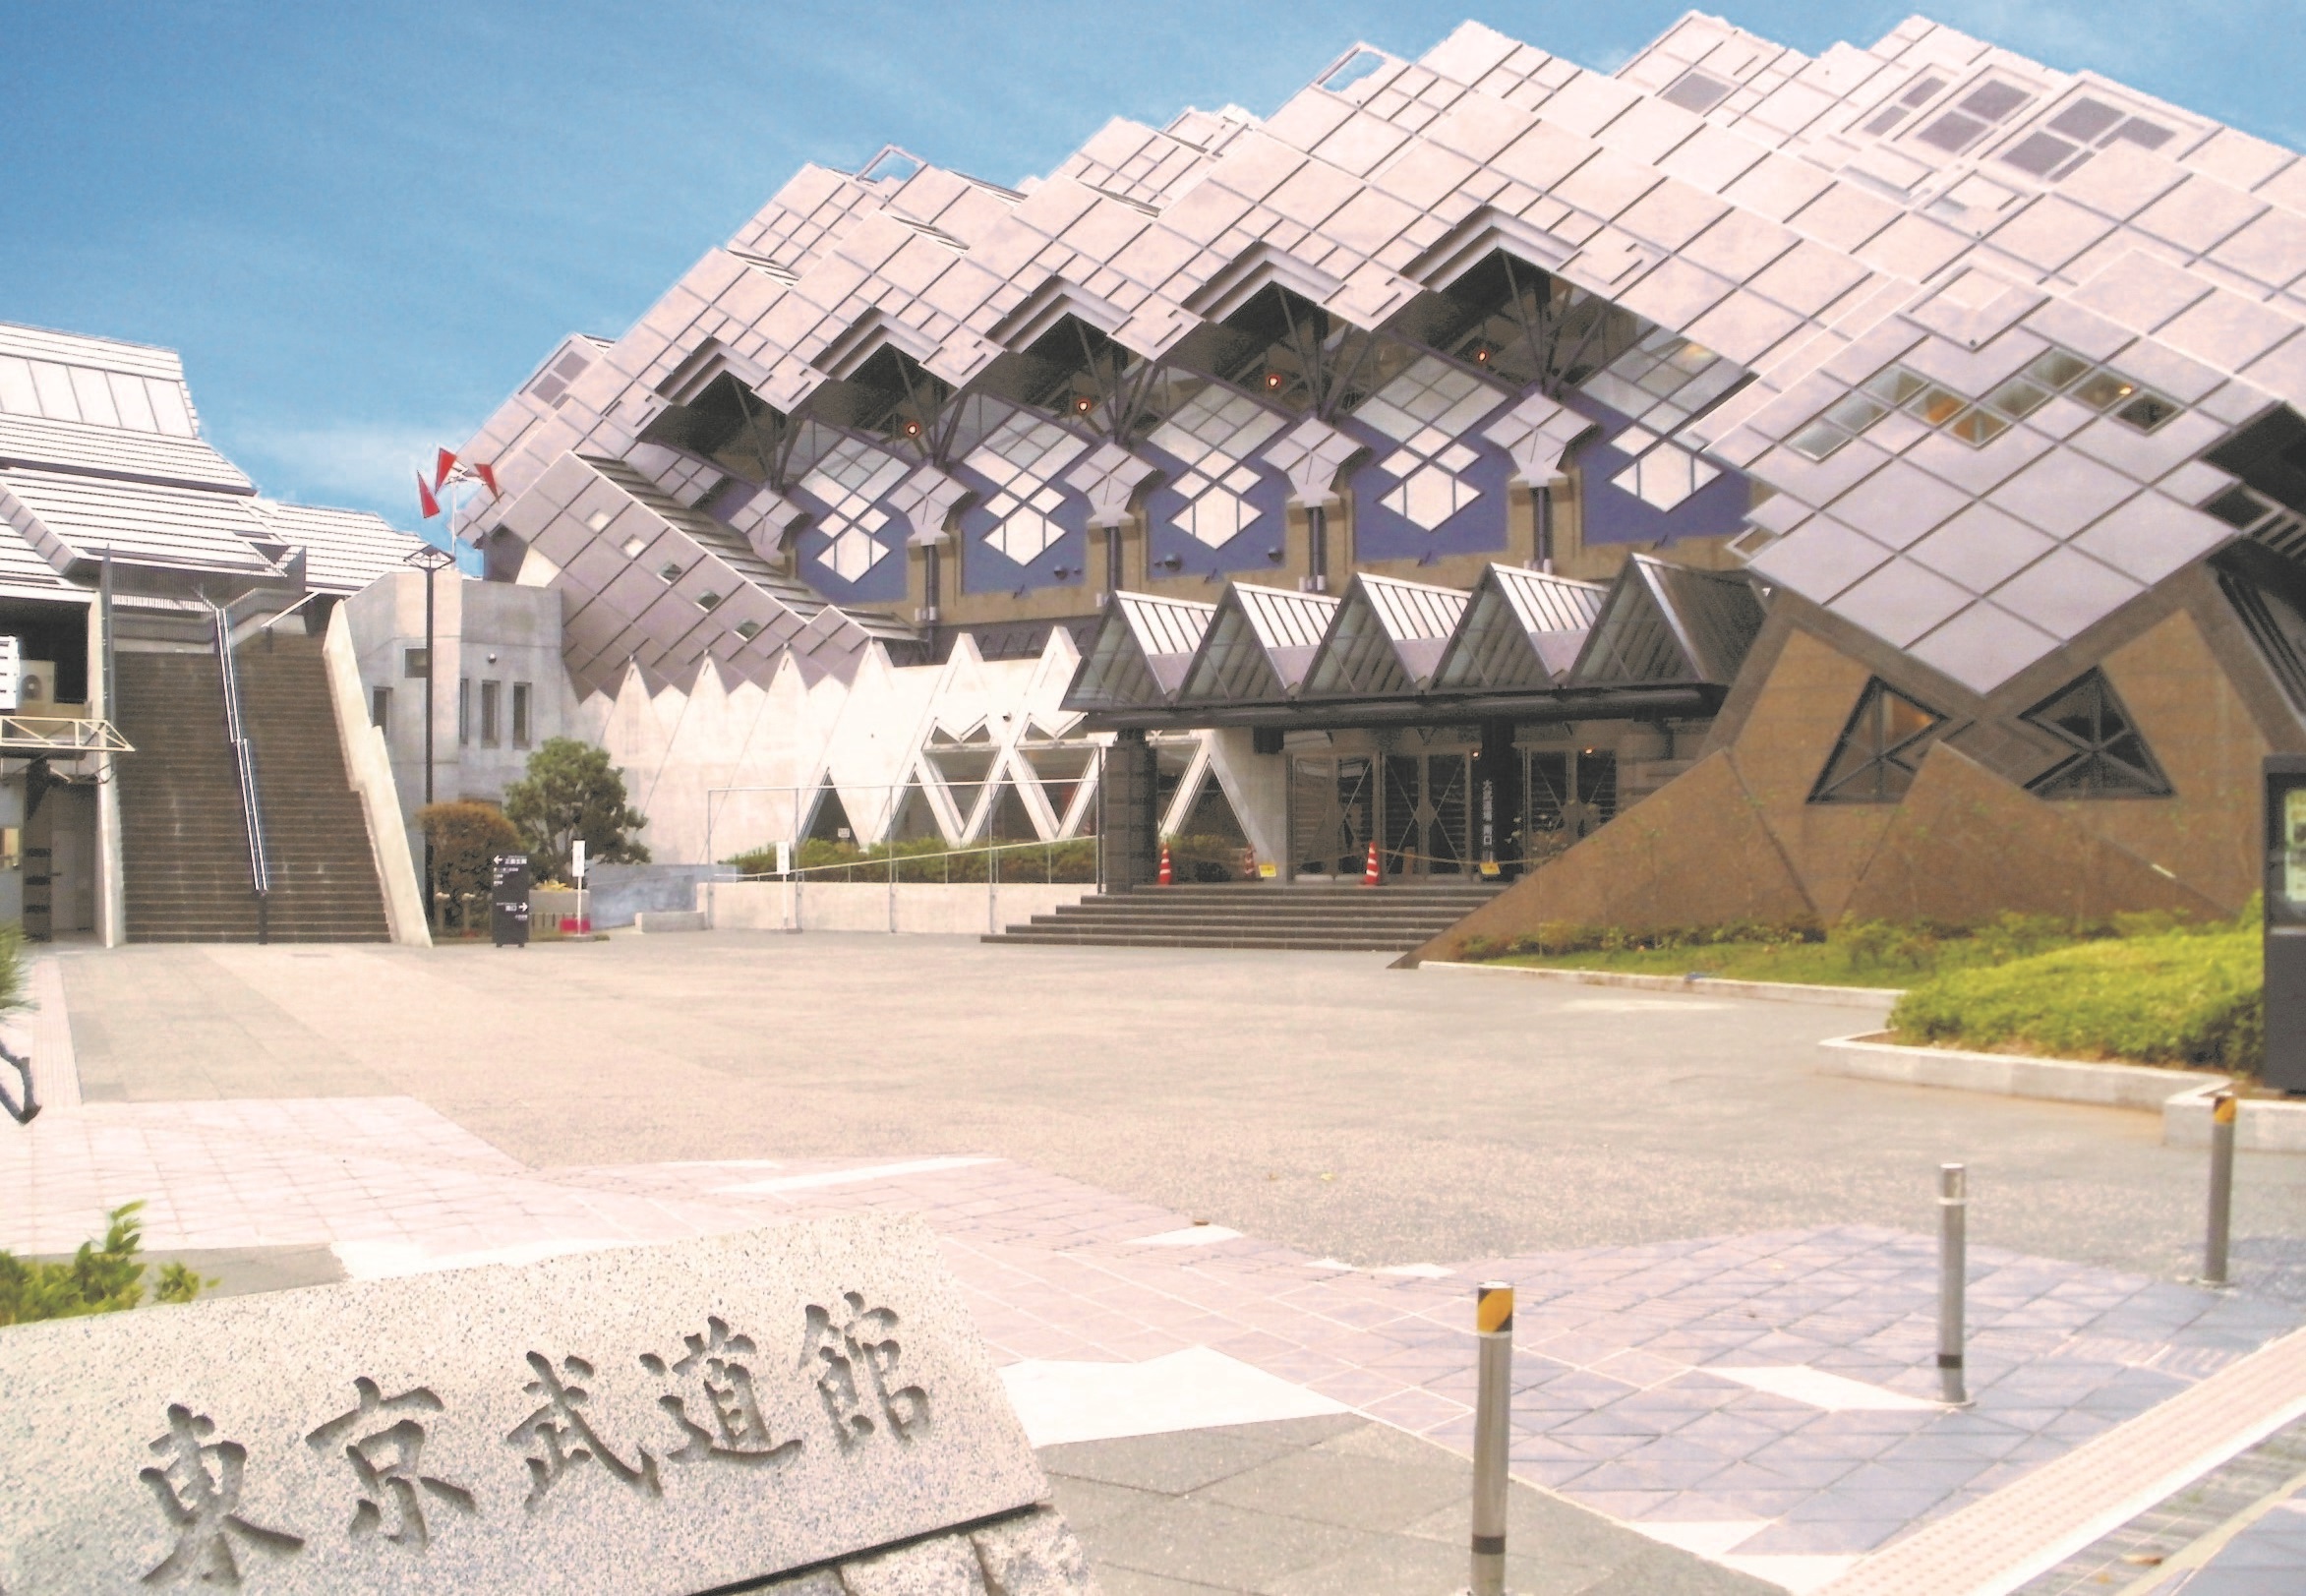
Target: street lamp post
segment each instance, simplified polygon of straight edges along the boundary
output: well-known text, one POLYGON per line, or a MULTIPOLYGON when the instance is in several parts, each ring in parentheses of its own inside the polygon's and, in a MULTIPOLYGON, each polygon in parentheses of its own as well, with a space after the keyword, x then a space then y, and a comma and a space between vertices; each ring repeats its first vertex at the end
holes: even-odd
MULTIPOLYGON (((425 570, 425 639, 424 801, 429 808, 435 801, 435 763, 437 653, 436 628, 436 589, 439 570, 455 564, 455 557, 446 551, 427 543, 407 556, 404 562, 425 570)), ((425 841, 425 894, 428 924, 437 922, 432 844, 429 835, 425 841)))

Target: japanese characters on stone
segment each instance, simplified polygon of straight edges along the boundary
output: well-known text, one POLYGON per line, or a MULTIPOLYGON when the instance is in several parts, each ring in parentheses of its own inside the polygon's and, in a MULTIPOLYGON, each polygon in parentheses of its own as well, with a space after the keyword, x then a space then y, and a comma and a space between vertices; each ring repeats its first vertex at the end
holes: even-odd
POLYGON ((597 1363, 580 1351, 530 1349, 505 1385, 533 1406, 498 1441, 520 1469, 494 1480, 453 1479, 426 1458, 445 1427, 489 1424, 487 1414, 456 1411, 423 1384, 393 1392, 366 1373, 351 1379, 351 1404, 313 1427, 301 1440, 343 1489, 338 1501, 300 1503, 293 1525, 262 1523, 241 1508, 253 1466, 246 1439, 219 1435, 216 1419, 180 1402, 167 1406, 164 1433, 148 1444, 158 1463, 137 1471, 165 1521, 166 1553, 141 1576, 143 1584, 237 1587, 259 1583, 265 1566, 318 1554, 325 1545, 421 1557, 441 1538, 498 1512, 546 1513, 573 1473, 597 1474, 641 1499, 662 1499, 690 1468, 734 1468, 773 1479, 814 1446, 844 1457, 862 1445, 908 1446, 930 1430, 931 1393, 905 1373, 898 1313, 850 1290, 826 1304, 806 1304, 794 1351, 780 1354, 716 1313, 673 1350, 597 1363), (652 1434, 616 1431, 597 1398, 612 1383, 642 1407, 651 1396, 664 1421, 652 1434), (831 1434, 796 1428, 811 1409, 822 1412, 831 1434))

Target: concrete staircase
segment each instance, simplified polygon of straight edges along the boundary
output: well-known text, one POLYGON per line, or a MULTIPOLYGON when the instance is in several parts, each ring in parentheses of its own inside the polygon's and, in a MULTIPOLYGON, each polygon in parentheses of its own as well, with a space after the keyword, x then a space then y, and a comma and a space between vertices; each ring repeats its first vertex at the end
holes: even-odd
POLYGON ((1500 883, 1397 880, 1371 889, 1355 884, 1290 884, 1254 883, 1151 887, 1118 894, 1099 894, 981 939, 988 942, 1123 946, 1256 948, 1405 952, 1457 922, 1501 890, 1500 883))
MULTIPOLYGON (((179 648, 161 652, 122 651, 117 658, 118 726, 138 752, 118 761, 127 936, 130 941, 253 942, 259 937, 258 908, 250 881, 247 831, 225 727, 221 673, 213 653, 179 648)), ((273 941, 385 941, 388 930, 362 811, 343 765, 319 638, 273 635, 253 640, 238 651, 244 717, 254 748, 272 885, 266 930, 273 941)))

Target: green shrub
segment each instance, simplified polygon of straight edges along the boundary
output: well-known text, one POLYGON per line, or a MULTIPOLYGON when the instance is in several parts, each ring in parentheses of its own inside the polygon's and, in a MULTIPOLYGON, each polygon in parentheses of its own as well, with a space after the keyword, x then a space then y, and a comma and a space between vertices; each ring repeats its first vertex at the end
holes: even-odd
POLYGON ((476 910, 483 923, 487 918, 493 857, 498 855, 524 851, 520 834, 502 812, 487 803, 460 801, 430 804, 419 809, 416 816, 431 854, 432 887, 439 924, 470 928, 476 910))
MULTIPOLYGON (((103 1245, 84 1241, 73 1259, 63 1263, 26 1262, 0 1250, 0 1327, 135 1309, 143 1299, 146 1266, 137 1260, 142 1244, 139 1202, 111 1211, 103 1245)), ((179 1262, 161 1267, 152 1292, 155 1302, 187 1303, 218 1282, 203 1278, 179 1262)))
POLYGON ((2063 1056, 2200 1065, 2254 1075, 2263 1060, 2262 964, 2257 928, 2246 923, 2205 928, 2169 928, 2166 921, 2146 935, 2097 937, 2006 962, 1948 971, 1908 990, 1891 1014, 1891 1027, 1901 1040, 1985 1048, 2013 1048, 2063 1056))
POLYGON ((505 787, 504 815, 517 828, 532 862, 532 879, 563 876, 570 868, 573 842, 585 840, 590 863, 646 863, 651 856, 635 835, 648 821, 629 806, 623 778, 600 746, 569 738, 551 738, 530 754, 523 778, 505 787))

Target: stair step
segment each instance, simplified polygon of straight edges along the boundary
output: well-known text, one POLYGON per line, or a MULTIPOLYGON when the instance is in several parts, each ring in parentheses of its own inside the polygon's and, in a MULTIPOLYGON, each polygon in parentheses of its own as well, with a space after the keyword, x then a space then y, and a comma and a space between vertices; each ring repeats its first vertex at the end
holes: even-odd
MULTIPOLYGON (((130 938, 139 941, 255 941, 259 911, 249 882, 248 838, 234 761, 225 739, 221 674, 214 654, 124 652, 119 659, 119 726, 139 752, 121 762, 124 878, 130 938)), ((349 788, 319 638, 275 634, 244 644, 236 653, 244 723, 252 742, 272 890, 266 907, 267 935, 277 941, 384 941, 387 926, 360 802, 349 788)), ((188 629, 173 621, 151 628, 172 637, 188 629)))

